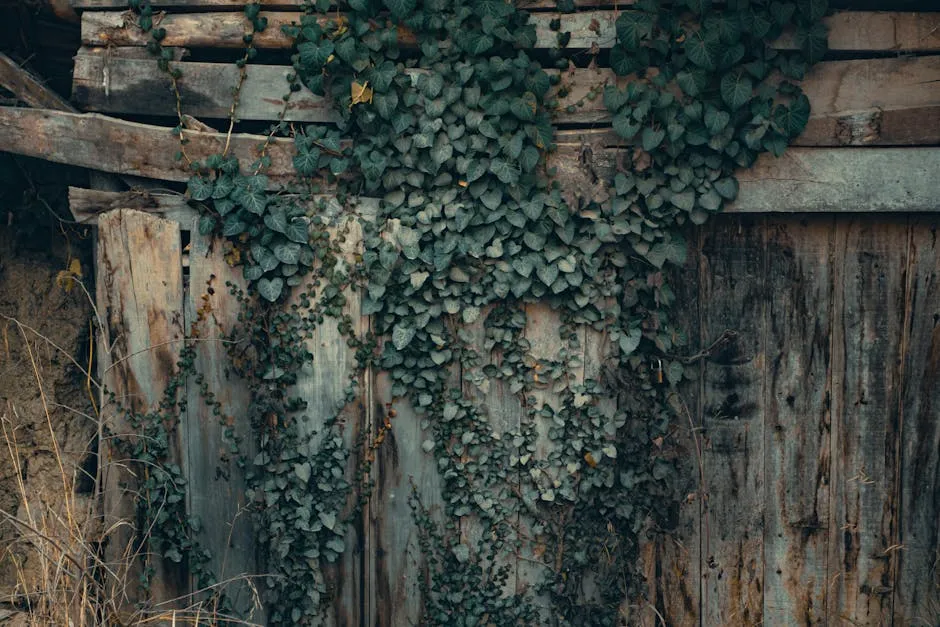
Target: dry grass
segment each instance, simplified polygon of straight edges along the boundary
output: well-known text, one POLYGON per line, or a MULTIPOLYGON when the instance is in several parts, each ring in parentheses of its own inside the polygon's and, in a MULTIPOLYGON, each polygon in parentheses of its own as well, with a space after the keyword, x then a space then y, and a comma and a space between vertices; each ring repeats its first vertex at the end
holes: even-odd
MULTIPOLYGON (((0 563, 14 569, 16 585, 0 599, 0 625, 50 625, 76 627, 99 625, 251 625, 256 624, 222 615, 217 608, 218 592, 238 581, 253 591, 255 609, 260 609, 260 598, 251 581, 239 576, 190 595, 157 603, 140 604, 138 580, 147 542, 136 538, 132 523, 122 519, 105 528, 102 492, 106 469, 100 463, 95 477, 85 476, 75 454, 60 450, 61 433, 57 433, 53 412, 69 411, 73 417, 95 421, 94 436, 86 443, 86 452, 105 437, 106 407, 98 410, 101 387, 92 375, 91 350, 84 365, 33 328, 7 316, 1 316, 22 337, 24 364, 31 368, 41 405, 42 416, 23 416, 23 408, 10 399, 0 409, 0 465, 15 484, 17 506, 13 512, 0 507, 0 525, 13 526, 15 540, 0 548, 0 563), (85 376, 85 386, 94 415, 55 405, 48 400, 39 347, 65 356, 85 376), (52 456, 55 477, 49 477, 41 489, 28 483, 26 466, 37 451, 24 441, 24 429, 39 429, 40 424, 45 431, 42 439, 51 443, 45 453, 52 456), (79 480, 95 483, 90 495, 77 495, 74 488, 79 480), (106 559, 102 546, 111 545, 106 555, 117 556, 106 559)), ((121 472, 128 472, 127 465, 113 459, 109 464, 121 464, 121 472)))

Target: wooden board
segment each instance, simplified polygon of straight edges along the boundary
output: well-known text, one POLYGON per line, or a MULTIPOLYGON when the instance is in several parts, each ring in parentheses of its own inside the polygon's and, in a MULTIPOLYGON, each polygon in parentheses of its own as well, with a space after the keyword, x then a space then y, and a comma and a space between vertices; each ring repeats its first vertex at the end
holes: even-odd
MULTIPOLYGON (((793 148, 778 160, 764 154, 752 169, 739 173, 741 191, 739 199, 726 210, 733 212, 932 211, 937 209, 936 199, 940 193, 940 179, 932 175, 940 168, 940 148, 900 149, 807 149, 793 148)), ((189 173, 182 163, 172 159, 179 142, 170 129, 123 121, 96 114, 78 114, 0 107, 0 140, 9 152, 100 170, 177 181, 187 181, 189 173)), ((187 152, 195 161, 222 150, 225 134, 187 132, 187 152)), ((273 183, 293 172, 291 161, 293 143, 289 140, 276 140, 267 150, 273 161, 268 171, 273 183)), ((264 137, 236 133, 231 140, 231 152, 248 164, 253 160, 264 137)), ((615 150, 609 149, 593 153, 598 172, 611 171, 615 163, 615 150)), ((576 162, 580 145, 561 144, 556 159, 576 162)))
POLYGON ((226 339, 238 322, 240 305, 229 292, 228 282, 245 289, 241 268, 232 268, 226 260, 222 242, 198 234, 194 217, 190 217, 190 228, 189 279, 186 294, 186 330, 198 336, 192 345, 196 352, 195 371, 204 378, 207 390, 221 406, 222 415, 216 415, 201 393, 199 385, 193 380, 187 387, 188 403, 181 430, 185 445, 184 470, 188 483, 188 506, 190 513, 201 520, 204 529, 198 539, 212 554, 208 567, 220 582, 227 582, 222 589, 239 616, 251 617, 260 623, 251 587, 263 588, 263 581, 252 579, 261 573, 256 558, 255 533, 245 494, 247 486, 245 471, 238 463, 239 454, 250 460, 254 458, 254 439, 246 411, 250 400, 249 390, 228 366, 230 361, 226 339), (238 453, 230 449, 232 440, 224 435, 229 425, 242 440, 238 453), (201 309, 204 317, 194 326, 201 309))
MULTIPOLYGON (((178 9, 193 8, 201 10, 212 9, 240 9, 244 6, 244 2, 237 0, 155 0, 150 4, 155 8, 174 8, 178 9)), ((127 5, 127 0, 71 0, 70 4, 73 8, 90 9, 124 9, 127 5)), ((292 8, 296 9, 303 6, 308 0, 264 0, 263 4, 266 9, 285 8, 292 8)), ((556 9, 556 0, 518 0, 518 6, 525 9, 556 9)), ((576 0, 575 5, 579 7, 592 7, 608 5, 610 0, 576 0)), ((634 0, 623 0, 620 5, 625 6, 634 4, 634 0)), ((336 2, 330 3, 335 6, 336 2)))
POLYGON ((765 484, 763 621, 769 625, 794 624, 813 625, 826 624, 827 556, 829 535, 830 467, 829 385, 832 264, 830 240, 834 220, 821 215, 808 220, 772 219, 766 224, 765 242, 767 295, 764 346, 765 363, 762 405, 764 412, 764 464, 765 484))
MULTIPOLYGON (((183 325, 183 292, 180 230, 177 224, 145 213, 119 209, 100 216, 98 229, 96 302, 103 324, 98 340, 98 355, 101 379, 118 403, 136 413, 156 410, 176 369, 181 343, 185 335, 183 325)), ((111 531, 105 550, 105 560, 113 565, 119 581, 127 581, 127 589, 114 591, 119 602, 131 604, 146 597, 137 589, 138 566, 127 568, 131 557, 135 512, 133 494, 139 484, 133 473, 141 471, 132 467, 111 438, 135 442, 135 430, 114 404, 102 404, 106 437, 100 444, 100 459, 104 461, 104 529, 111 531)), ((165 602, 189 591, 189 585, 181 568, 168 568, 158 556, 153 558, 157 572, 150 591, 154 599, 165 602)), ((179 434, 175 429, 170 435, 171 463, 181 462, 179 434)))
POLYGON ((46 86, 37 78, 16 63, 5 54, 0 53, 0 85, 12 93, 19 100, 33 107, 66 110, 73 110, 70 104, 46 86))
POLYGON ((766 261, 763 252, 763 220, 741 215, 738 219, 717 221, 703 231, 700 277, 701 337, 707 345, 718 339, 728 329, 738 335, 703 365, 703 461, 706 483, 702 528, 702 623, 706 625, 752 625, 762 622, 764 578, 763 549, 764 491, 766 478, 763 471, 765 409, 761 402, 767 369, 766 338, 764 326, 766 261))
MULTIPOLYGON (((816 64, 800 84, 811 103, 811 117, 806 129, 793 143, 798 146, 886 145, 933 144, 940 142, 940 91, 935 87, 940 78, 940 56, 827 61, 816 64)), ((561 72, 561 85, 570 90, 570 94, 559 101, 559 110, 555 118, 557 122, 587 124, 609 124, 610 116, 601 98, 587 99, 588 92, 608 84, 627 85, 630 77, 616 77, 610 69, 581 69, 561 72), (572 114, 565 111, 569 105, 577 105, 572 114)), ((612 132, 606 140, 609 144, 622 143, 612 132)))
MULTIPOLYGON (((940 57, 914 57, 906 58, 855 60, 824 62, 814 67, 802 86, 813 106, 809 126, 793 145, 808 146, 930 144, 940 143, 940 91, 934 87, 940 79, 940 57)), ((135 59, 117 55, 109 56, 100 49, 87 49, 76 56, 73 80, 73 98, 83 110, 141 115, 175 116, 177 103, 169 77, 158 68, 154 59, 135 59)), ((231 105, 231 88, 237 84, 239 71, 233 64, 183 62, 176 64, 183 76, 179 83, 183 111, 201 119, 228 118, 231 105)), ((576 69, 562 73, 563 84, 572 93, 560 101, 553 118, 557 124, 609 124, 611 118, 601 98, 585 99, 590 90, 606 84, 625 84, 627 79, 617 77, 608 69, 576 69), (583 99, 571 114, 566 107, 583 99)), ((287 93, 286 66, 249 64, 236 115, 241 120, 276 120, 284 108, 282 94, 287 93)), ((285 119, 315 122, 335 122, 339 119, 329 102, 304 89, 291 95, 285 119)))
MULTIPOLYGON (((824 19, 829 31, 829 47, 831 51, 928 52, 940 50, 940 13, 858 12, 839 12, 824 19)), ((162 45, 190 47, 243 48, 242 36, 251 30, 241 12, 215 12, 210 13, 176 13, 164 15, 159 24, 168 31, 162 45)), ((619 12, 598 10, 569 14, 542 13, 532 14, 530 22, 536 27, 537 39, 536 48, 553 48, 556 44, 556 32, 550 29, 551 20, 561 18, 563 30, 571 33, 570 48, 611 47, 615 41, 615 24, 619 12)), ((135 16, 129 12, 85 12, 82 16, 82 43, 93 46, 144 46, 150 39, 150 35, 137 28, 135 16)), ((264 32, 253 35, 256 48, 290 48, 293 41, 282 32, 281 27, 299 21, 301 13, 266 11, 260 14, 268 18, 268 26, 264 32)), ((782 49, 792 49, 796 47, 792 37, 784 36, 773 45, 782 49)), ((406 45, 414 38, 407 33, 399 32, 399 40, 406 45)))
POLYGON ((893 625, 931 626, 940 624, 940 571, 937 560, 940 555, 940 416, 940 326, 940 249, 936 235, 940 224, 935 217, 911 218, 910 250, 908 258, 904 326, 906 352, 901 365, 903 369, 901 389, 901 459, 899 495, 899 526, 897 571, 893 595, 893 625))
MULTIPOLYGON (((356 351, 348 345, 346 336, 340 333, 337 319, 325 318, 323 323, 317 325, 306 345, 312 356, 312 362, 297 376, 296 393, 308 403, 304 414, 310 418, 304 423, 312 444, 318 446, 324 436, 330 434, 325 431, 325 423, 338 415, 338 423, 346 448, 351 452, 346 469, 346 480, 353 486, 356 481, 355 475, 362 451, 356 449, 356 444, 366 424, 365 408, 361 393, 357 400, 347 404, 346 389, 356 368, 356 351)), ((328 593, 321 600, 328 607, 322 624, 326 627, 362 624, 363 590, 363 527, 358 517, 346 529, 345 550, 336 564, 324 568, 328 593)), ((350 317, 355 335, 361 339, 368 328, 368 319, 361 316, 361 299, 358 291, 348 289, 343 292, 347 300, 341 313, 350 317)), ((362 252, 362 232, 358 222, 352 219, 346 227, 347 233, 341 252, 347 267, 353 263, 353 256, 362 252)), ((305 288, 299 287, 292 292, 291 302, 299 306, 304 302, 305 288)), ((349 497, 344 517, 352 514, 359 496, 354 490, 349 497)), ((367 381, 358 376, 358 390, 362 390, 367 381)), ((310 294, 310 300, 316 302, 316 295, 310 294)))
POLYGON ((835 282, 833 309, 832 455, 830 524, 828 624, 882 625, 890 622, 894 583, 892 573, 897 561, 898 471, 900 359, 906 284, 906 262, 909 245, 909 231, 904 221, 850 221, 838 226, 833 258, 843 260, 835 282))

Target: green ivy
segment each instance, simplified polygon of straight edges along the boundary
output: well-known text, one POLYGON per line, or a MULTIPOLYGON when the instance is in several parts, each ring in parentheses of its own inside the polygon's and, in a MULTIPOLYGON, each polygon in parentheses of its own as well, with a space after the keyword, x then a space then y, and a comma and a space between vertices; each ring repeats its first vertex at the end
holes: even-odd
MULTIPOLYGON (((272 193, 265 156, 247 167, 225 154, 194 164, 187 195, 201 211, 199 232, 226 237, 231 259, 242 266, 248 289, 230 288, 243 307, 229 358, 252 392, 247 414, 255 436, 246 464, 259 539, 267 562, 272 624, 318 624, 330 593, 322 567, 344 551, 344 529, 370 495, 369 466, 391 423, 359 439, 354 482, 346 480, 350 449, 337 416, 309 416, 294 387, 303 368, 318 368, 307 346, 320 324, 336 324, 358 356, 345 401, 357 398, 359 377, 371 367, 389 372, 394 403, 407 397, 425 425, 424 451, 435 459, 442 482, 444 512, 428 513, 416 492, 411 501, 427 567, 425 620, 429 625, 620 624, 624 600, 643 596, 638 564, 642 533, 675 528, 679 495, 689 483, 676 443, 677 390, 693 361, 685 332, 668 314, 677 297, 668 282, 686 262, 685 226, 702 223, 738 195, 737 170, 750 167, 763 151, 779 155, 809 122, 809 102, 796 83, 826 53, 825 0, 731 0, 715 7, 709 0, 640 0, 618 18, 609 65, 627 81, 592 87, 586 99, 602 97, 622 144, 615 165, 592 190, 570 189, 546 164, 555 147, 552 114, 570 89, 530 54, 537 36, 526 12, 503 0, 349 0, 340 21, 327 0, 306 3, 300 22, 283 28, 294 44, 285 104, 302 86, 332 99, 342 120, 335 127, 274 125, 270 134, 293 137, 295 178, 272 193), (527 303, 549 304, 560 320, 556 354, 537 359, 524 335, 527 303), (482 400, 495 383, 517 398, 523 422, 501 431, 482 400), (610 348, 587 378, 572 375, 584 369, 583 328, 608 336, 610 348), (348 291, 357 291, 374 331, 361 339, 344 309, 348 291), (532 564, 530 588, 509 586, 507 561, 519 554, 532 564), (362 250, 351 259, 341 249, 353 221, 363 232, 362 250), (782 52, 771 45, 787 31, 799 48, 782 52), (357 209, 358 195, 381 199, 375 212, 357 209), (336 202, 315 200, 326 184, 336 202), (479 533, 461 536, 468 524, 479 533)), ((569 37, 563 16, 550 23, 558 41, 548 57, 566 68, 569 37)), ((147 6, 138 4, 140 26, 154 35, 153 50, 176 80, 147 6)), ((266 28, 257 3, 244 9, 256 32, 266 28)), ((253 57, 250 34, 241 68, 253 57)), ((575 9, 569 0, 557 4, 562 14, 575 9)))

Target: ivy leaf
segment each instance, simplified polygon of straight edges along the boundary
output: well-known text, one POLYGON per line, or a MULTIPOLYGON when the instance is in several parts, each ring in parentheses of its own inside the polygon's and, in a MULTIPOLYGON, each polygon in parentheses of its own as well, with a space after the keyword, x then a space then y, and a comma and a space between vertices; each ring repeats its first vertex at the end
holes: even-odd
POLYGON ((283 207, 272 207, 269 212, 264 215, 264 222, 267 227, 272 230, 282 234, 286 232, 288 224, 286 213, 283 207))
POLYGON ((635 55, 621 46, 616 46, 612 48, 610 55, 610 63, 611 67, 616 74, 620 76, 626 76, 635 72, 640 69, 640 65, 637 61, 635 55))
POLYGON ((753 84, 751 79, 741 70, 729 73, 722 77, 720 85, 722 100, 730 107, 734 110, 740 109, 749 101, 753 94, 753 84))
POLYGON ((681 362, 673 360, 669 362, 665 372, 667 380, 673 387, 681 383, 684 372, 684 368, 681 362))
POLYGON ((525 92, 522 97, 513 99, 510 106, 512 114, 522 121, 532 121, 535 117, 538 107, 538 103, 535 95, 531 92, 525 92))
POLYGON ((790 106, 782 105, 777 105, 773 113, 773 124, 780 132, 790 138, 794 138, 798 136, 802 133, 808 123, 810 114, 810 103, 807 97, 803 93, 792 102, 790 106))
POLYGON ((318 68, 326 65, 329 58, 334 52, 334 45, 332 41, 328 39, 324 39, 320 42, 305 42, 298 45, 297 49, 301 63, 307 66, 318 68))
POLYGON ((249 211, 257 215, 263 215, 268 202, 269 198, 264 191, 256 190, 246 190, 239 195, 239 200, 242 206, 249 211))
POLYGON ((401 19, 407 17, 413 13, 417 5, 417 0, 383 0, 383 2, 394 18, 401 19))
POLYGON ((540 153, 534 146, 526 146, 522 151, 519 157, 519 163, 523 171, 527 173, 535 169, 540 159, 540 153))
POLYGON ((216 226, 216 218, 210 214, 203 214, 199 217, 198 224, 198 231, 200 235, 207 236, 211 235, 216 226))
POLYGON ((817 22, 826 15, 828 8, 828 0, 797 0, 797 8, 807 17, 810 22, 817 22))
POLYGON ((393 326, 392 337, 393 345, 400 351, 405 349, 412 341, 416 333, 416 329, 412 326, 406 325, 404 323, 400 323, 393 326))
POLYGON ((282 277, 277 277, 270 279, 263 277, 259 279, 257 286, 258 292, 265 300, 272 302, 276 301, 281 295, 284 285, 284 281, 282 277))
POLYGON ((723 198, 730 201, 734 200, 737 197, 739 188, 738 181, 733 177, 727 177, 718 180, 713 183, 713 186, 716 192, 723 198))
POLYGON ((501 159, 492 159, 490 163, 490 171, 498 177, 500 181, 508 185, 513 185, 517 183, 519 179, 519 171, 510 163, 501 159))
POLYGON ((643 40, 647 38, 652 34, 653 24, 653 17, 648 13, 636 11, 627 11, 622 13, 616 22, 616 30, 618 39, 627 50, 635 50, 640 47, 643 40))
POLYGON ((321 152, 317 147, 299 150, 297 155, 293 159, 293 165, 298 174, 305 176, 311 176, 315 174, 319 167, 319 163, 321 152))
POLYGON ((618 88, 614 85, 606 85, 603 96, 605 107, 612 113, 617 113, 629 101, 629 97, 626 91, 618 88))
POLYGON ((643 129, 642 138, 642 146, 644 151, 650 152, 659 146, 665 138, 666 132, 662 129, 655 130, 649 126, 643 129))
POLYGON ((716 36, 709 32, 705 32, 699 30, 687 34, 684 46, 687 55, 690 61, 697 66, 707 70, 712 70, 716 69, 721 49, 716 36))
POLYGON ((308 225, 304 219, 298 217, 292 219, 288 224, 284 232, 288 239, 294 242, 305 244, 308 240, 308 225))
POLYGON ((633 117, 625 114, 625 112, 621 112, 612 118, 612 126, 615 132, 621 137, 625 139, 631 139, 640 131, 640 122, 636 121, 633 117))
POLYGON ((438 133, 435 139, 434 144, 429 152, 433 163, 438 166, 443 165, 453 154, 453 147, 445 133, 438 133))
POLYGON ((704 121, 711 134, 716 135, 722 132, 726 128, 730 121, 730 115, 727 111, 719 110, 713 107, 709 106, 705 113, 704 121))
POLYGON ((471 160, 467 167, 466 178, 466 182, 471 183, 480 178, 487 171, 488 163, 484 160, 471 160))
POLYGON ((297 264, 299 261, 301 245, 296 242, 282 242, 277 244, 273 248, 273 253, 277 260, 286 264, 297 264))
POLYGON ((797 31, 796 40, 799 44, 807 60, 810 64, 814 64, 822 60, 828 49, 828 32, 826 27, 822 22, 817 22, 808 28, 802 28, 797 31))
POLYGON ((188 182, 188 190, 191 198, 196 201, 204 201, 211 198, 214 188, 214 184, 212 180, 201 176, 192 176, 188 182))
POLYGON ((619 345, 623 356, 627 357, 634 353, 639 346, 642 339, 642 332, 638 327, 630 330, 626 333, 621 333, 619 340, 619 345))

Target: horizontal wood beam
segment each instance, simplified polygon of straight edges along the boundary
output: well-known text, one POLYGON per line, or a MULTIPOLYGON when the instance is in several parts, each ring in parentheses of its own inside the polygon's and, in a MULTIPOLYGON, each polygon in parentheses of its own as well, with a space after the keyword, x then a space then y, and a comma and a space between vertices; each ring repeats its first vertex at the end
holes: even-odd
MULTIPOLYGON (((216 9, 241 10, 245 4, 245 0, 153 0, 149 3, 155 8, 206 10, 216 9)), ((127 7, 127 0, 71 0, 71 6, 75 9, 88 9, 92 10, 111 9, 123 9, 127 7)), ((308 0, 263 0, 263 6, 267 9, 292 9, 296 10, 303 7, 308 0)), ((555 9, 557 5, 557 0, 518 0, 517 5, 521 8, 528 10, 535 9, 555 9)), ((575 6, 585 8, 607 6, 611 5, 611 0, 575 0, 575 6)), ((628 6, 634 4, 636 0, 621 0, 618 4, 622 6, 628 6)), ((336 7, 336 1, 331 4, 336 7)))
MULTIPOLYGON (((940 144, 940 56, 915 57, 820 62, 801 85, 812 103, 812 117, 806 131, 796 140, 796 145, 811 146, 940 144)), ((92 49, 76 56, 73 84, 73 100, 83 109, 102 112, 170 116, 176 115, 176 99, 169 80, 152 59, 130 59, 92 49)), ((232 64, 182 62, 177 65, 184 75, 179 82, 183 110, 201 119, 228 118, 232 89, 238 80, 238 69, 232 64)), ((627 82, 607 69, 579 69, 565 72, 563 83, 571 93, 561 101, 554 120, 560 124, 609 124, 610 116, 599 97, 589 101, 585 96, 600 85, 627 82), (583 100, 571 113, 566 111, 568 105, 583 100)), ((248 65, 237 114, 241 120, 276 120, 284 105, 281 95, 287 92, 287 67, 271 65, 248 65)), ((293 121, 334 122, 338 116, 328 101, 303 89, 290 97, 286 119, 293 121)))
MULTIPOLYGON (((940 51, 940 13, 916 12, 853 12, 843 11, 824 18, 829 29, 830 50, 848 52, 893 52, 912 51, 927 52, 940 51)), ((251 28, 242 12, 213 12, 209 13, 174 13, 163 16, 159 24, 168 32, 162 43, 167 46, 241 48, 245 45, 242 38, 251 28)), ((611 47, 615 40, 615 24, 619 11, 597 10, 571 14, 537 13, 530 18, 537 31, 537 48, 552 48, 556 42, 556 33, 550 29, 550 21, 560 17, 563 30, 571 32, 570 48, 611 47)), ((144 46, 151 36, 136 25, 136 16, 130 11, 108 11, 104 12, 85 12, 82 17, 82 43, 95 46, 144 46)), ((267 11, 268 29, 254 35, 254 45, 259 48, 289 48, 293 42, 282 32, 281 27, 299 21, 301 13, 267 11)), ((783 49, 795 48, 792 37, 784 36, 774 45, 783 49)), ((408 36, 403 33, 402 42, 408 42, 408 36)))

